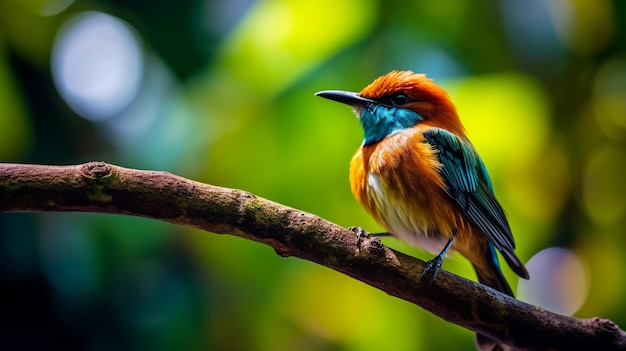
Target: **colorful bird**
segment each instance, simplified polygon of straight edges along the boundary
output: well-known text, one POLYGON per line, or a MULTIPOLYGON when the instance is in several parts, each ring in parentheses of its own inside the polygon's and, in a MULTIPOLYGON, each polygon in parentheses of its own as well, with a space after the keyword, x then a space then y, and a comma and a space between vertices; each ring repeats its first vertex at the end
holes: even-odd
MULTIPOLYGON (((499 250, 511 269, 522 278, 529 279, 529 273, 514 252, 515 244, 505 213, 495 197, 489 176, 483 162, 468 138, 454 106, 446 92, 423 74, 415 74, 410 71, 393 71, 378 78, 359 93, 332 90, 319 92, 315 95, 353 106, 364 131, 364 140, 350 163, 350 181, 353 194, 365 208, 391 235, 436 254, 435 258, 429 261, 425 272, 432 271, 434 280, 447 251, 457 251, 471 262, 480 282, 513 297, 513 292, 503 276, 495 249, 499 250)), ((488 343, 491 339, 478 335, 477 343, 488 343)))

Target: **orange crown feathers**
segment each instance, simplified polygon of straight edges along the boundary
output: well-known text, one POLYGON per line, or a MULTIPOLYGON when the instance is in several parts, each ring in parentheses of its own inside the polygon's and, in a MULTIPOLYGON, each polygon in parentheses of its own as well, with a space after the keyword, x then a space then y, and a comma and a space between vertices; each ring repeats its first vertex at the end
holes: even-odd
POLYGON ((396 93, 404 93, 409 97, 410 101, 405 107, 417 112, 424 120, 422 123, 429 126, 445 129, 461 137, 466 138, 465 130, 459 118, 454 105, 451 101, 447 92, 429 78, 424 74, 417 74, 410 71, 396 71, 394 70, 383 76, 379 77, 361 91, 360 95, 366 98, 377 100, 379 98, 392 95, 396 93))

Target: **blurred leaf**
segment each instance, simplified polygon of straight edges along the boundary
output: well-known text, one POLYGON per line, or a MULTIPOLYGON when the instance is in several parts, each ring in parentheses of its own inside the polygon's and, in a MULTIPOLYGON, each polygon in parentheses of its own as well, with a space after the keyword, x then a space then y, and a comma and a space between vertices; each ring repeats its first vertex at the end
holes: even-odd
POLYGON ((18 0, 8 0, 4 1, 0 1, 0 29, 7 41, 23 58, 40 67, 44 68, 49 66, 49 62, 50 52, 56 31, 64 17, 60 16, 45 17, 40 15, 40 7, 41 1, 39 0, 34 4, 29 1, 26 2, 18 0))
POLYGON ((218 65, 248 86, 257 94, 270 96, 280 91, 318 63, 322 59, 363 36, 372 28, 375 18, 376 4, 372 1, 343 0, 337 1, 328 0, 316 1, 314 6, 306 1, 288 0, 258 1, 227 40, 222 52, 218 65))
POLYGON ((18 87, 5 53, 5 48, 2 36, 0 36, 0 160, 18 160, 29 152, 32 146, 33 137, 28 114, 24 105, 25 102, 17 89, 18 87))

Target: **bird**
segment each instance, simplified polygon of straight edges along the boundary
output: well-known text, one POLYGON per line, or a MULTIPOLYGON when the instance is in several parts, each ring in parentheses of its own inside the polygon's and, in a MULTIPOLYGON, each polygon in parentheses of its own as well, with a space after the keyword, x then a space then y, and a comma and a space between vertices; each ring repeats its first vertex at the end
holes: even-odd
MULTIPOLYGON (((500 253, 512 270, 522 278, 529 279, 528 271, 515 253, 515 242, 505 213, 495 196, 491 180, 484 163, 470 140, 453 103, 445 90, 424 74, 394 70, 376 79, 358 93, 338 90, 320 91, 314 95, 352 106, 364 131, 364 139, 351 160, 349 175, 351 190, 356 199, 375 220, 386 229, 386 233, 414 246, 420 247, 436 255, 426 266, 422 274, 431 272, 434 281, 448 252, 458 252, 471 262, 479 282, 510 296, 514 295, 502 272, 496 250, 500 253)), ((499 345, 488 337, 478 334, 476 340, 479 350, 497 350, 499 345)), ((359 229, 357 235, 368 234, 359 229)))

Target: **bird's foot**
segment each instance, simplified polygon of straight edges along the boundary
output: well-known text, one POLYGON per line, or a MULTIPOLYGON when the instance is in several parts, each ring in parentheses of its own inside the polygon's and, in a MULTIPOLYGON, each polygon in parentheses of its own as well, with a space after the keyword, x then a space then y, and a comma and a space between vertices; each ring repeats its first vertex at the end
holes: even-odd
POLYGON ((430 275, 430 282, 428 283, 432 284, 435 281, 438 274, 441 268, 443 260, 443 256, 442 255, 438 255, 432 259, 427 262, 421 274, 422 278, 424 278, 428 275, 430 275))
POLYGON ((370 233, 364 230, 362 227, 358 226, 351 226, 347 228, 347 229, 355 233, 357 237, 357 242, 360 246, 361 241, 363 238, 374 237, 380 237, 391 236, 391 234, 387 232, 375 233, 370 233))
POLYGON ((362 227, 358 226, 351 226, 347 228, 347 229, 355 233, 357 237, 357 245, 359 245, 360 246, 362 238, 364 237, 368 237, 370 234, 363 229, 362 227))
POLYGON ((421 275, 423 279, 427 275, 432 275, 430 279, 430 286, 434 282, 441 268, 443 260, 448 250, 451 246, 454 241, 454 236, 448 240, 443 249, 438 255, 426 263, 425 267, 421 275))

